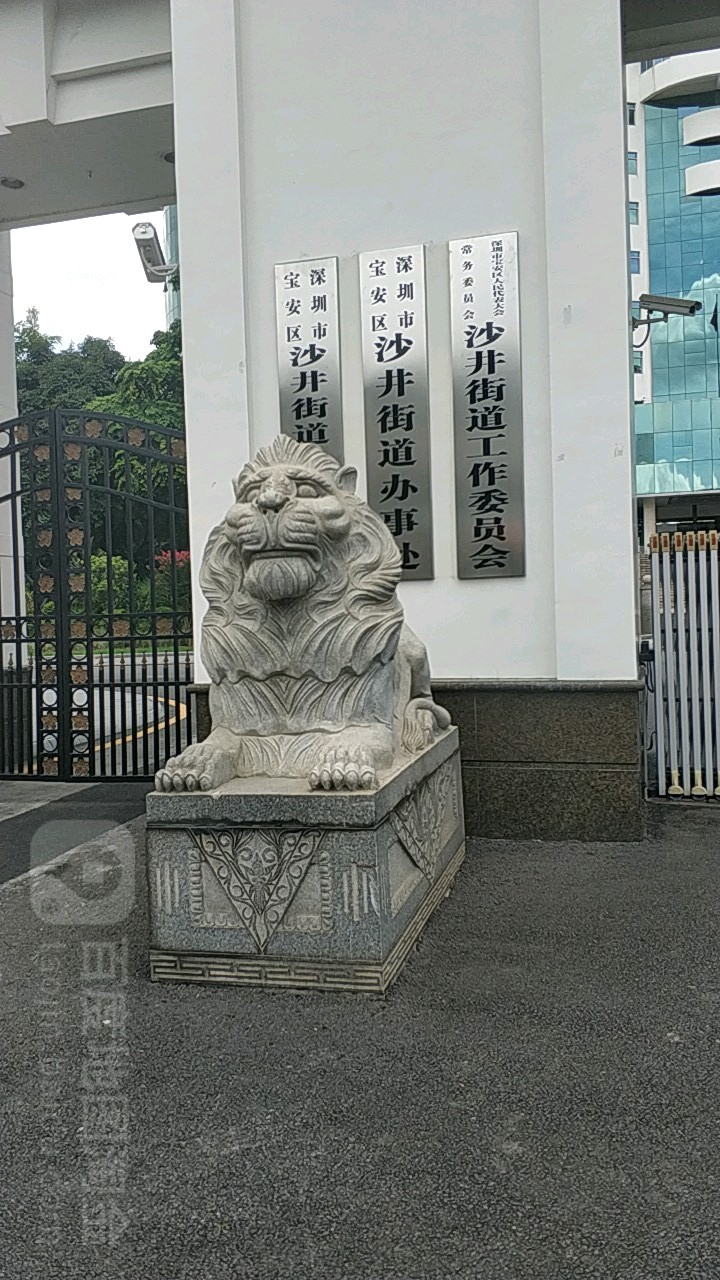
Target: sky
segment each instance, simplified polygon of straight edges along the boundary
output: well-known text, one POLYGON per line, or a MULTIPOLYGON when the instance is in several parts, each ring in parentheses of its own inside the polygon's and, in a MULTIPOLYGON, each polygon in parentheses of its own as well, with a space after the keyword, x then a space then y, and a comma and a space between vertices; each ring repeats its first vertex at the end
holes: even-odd
POLYGON ((130 230, 136 221, 152 221, 162 241, 163 215, 159 212, 139 215, 114 214, 16 230, 11 233, 15 321, 22 319, 30 306, 38 308, 41 331, 60 336, 62 347, 88 336, 110 338, 127 359, 140 359, 147 354, 154 331, 165 326, 165 297, 162 284, 147 283, 130 230))

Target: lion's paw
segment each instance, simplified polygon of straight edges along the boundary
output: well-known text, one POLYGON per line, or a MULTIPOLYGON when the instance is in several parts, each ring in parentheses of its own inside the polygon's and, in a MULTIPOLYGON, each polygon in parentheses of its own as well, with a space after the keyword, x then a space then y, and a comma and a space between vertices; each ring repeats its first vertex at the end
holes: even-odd
POLYGON ((155 775, 155 786, 157 791, 207 791, 215 789, 235 776, 235 761, 232 755, 223 749, 208 742, 201 742, 188 747, 179 756, 169 758, 162 770, 155 775))
POLYGON ((375 766, 370 752, 366 747, 346 748, 341 747, 328 750, 319 763, 310 773, 309 780, 312 789, 343 790, 371 789, 377 786, 377 778, 375 766))

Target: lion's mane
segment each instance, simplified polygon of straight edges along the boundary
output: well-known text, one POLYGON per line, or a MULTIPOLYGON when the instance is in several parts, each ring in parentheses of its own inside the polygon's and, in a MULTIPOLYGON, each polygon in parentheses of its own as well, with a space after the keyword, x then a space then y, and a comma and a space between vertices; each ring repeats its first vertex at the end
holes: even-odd
MULTIPOLYGON (((310 673, 330 684, 344 671, 363 673, 375 662, 388 662, 395 655, 404 613, 395 593, 401 572, 400 554, 384 522, 363 501, 336 489, 352 520, 350 535, 336 544, 320 537, 319 544, 324 559, 319 583, 297 602, 261 602, 244 589, 241 552, 227 537, 224 522, 212 530, 202 561, 199 581, 209 606, 203 622, 201 656, 213 684, 249 678, 263 681, 274 674, 299 678, 310 673)), ((315 445, 301 444, 281 435, 246 465, 239 479, 244 482, 255 472, 278 463, 301 466, 333 484, 340 465, 315 445)))

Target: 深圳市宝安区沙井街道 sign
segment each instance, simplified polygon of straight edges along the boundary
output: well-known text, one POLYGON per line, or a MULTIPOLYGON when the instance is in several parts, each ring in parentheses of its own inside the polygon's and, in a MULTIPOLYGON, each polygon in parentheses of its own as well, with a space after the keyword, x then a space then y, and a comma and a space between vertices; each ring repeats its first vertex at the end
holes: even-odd
POLYGON ((281 432, 291 436, 299 443, 314 443, 322 446, 341 463, 344 456, 342 410, 337 269, 337 257, 325 258, 277 264, 275 270, 276 318, 281 432))

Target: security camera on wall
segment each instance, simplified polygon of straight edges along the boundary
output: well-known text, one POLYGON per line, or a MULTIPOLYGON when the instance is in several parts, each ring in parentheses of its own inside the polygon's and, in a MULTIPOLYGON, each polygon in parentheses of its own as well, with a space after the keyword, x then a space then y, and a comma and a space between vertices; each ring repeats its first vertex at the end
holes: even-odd
POLYGON ((149 222, 139 222, 133 226, 132 231, 135 242, 147 280, 152 283, 166 283, 168 277, 177 270, 176 264, 167 264, 155 227, 149 222))
POLYGON ((641 325, 666 321, 670 315, 675 315, 685 317, 693 316, 702 310, 702 303, 698 300, 647 294, 641 294, 638 300, 639 308, 649 313, 654 312, 661 313, 655 317, 633 318, 633 327, 636 328, 641 325))

